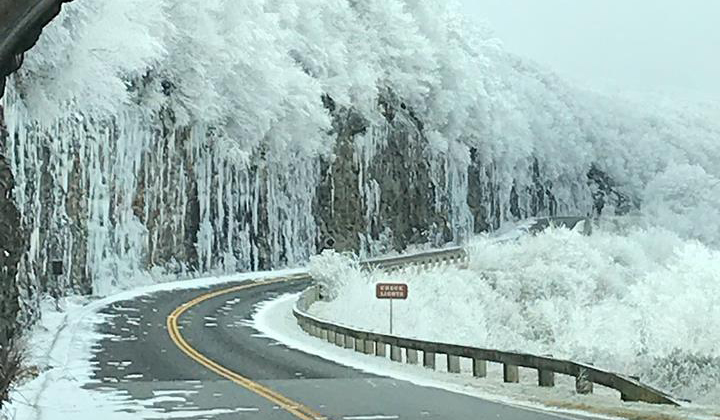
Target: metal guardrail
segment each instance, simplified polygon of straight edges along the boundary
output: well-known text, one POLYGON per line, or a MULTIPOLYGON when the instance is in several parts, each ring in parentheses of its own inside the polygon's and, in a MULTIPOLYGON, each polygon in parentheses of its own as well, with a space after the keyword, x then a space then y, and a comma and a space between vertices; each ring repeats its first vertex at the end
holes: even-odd
POLYGON ((439 250, 424 251, 416 253, 397 256, 382 257, 365 260, 360 263, 361 268, 377 268, 389 271, 394 271, 400 269, 415 267, 421 268, 450 263, 459 264, 467 263, 467 255, 464 249, 460 247, 453 247, 439 250))
MULTIPOLYGON (((637 378, 605 370, 586 364, 551 357, 443 343, 407 338, 361 330, 317 318, 308 313, 309 307, 320 299, 319 286, 312 286, 303 292, 296 302, 293 313, 300 327, 309 334, 346 348, 353 348, 359 352, 385 357, 390 346, 390 359, 402 363, 402 349, 405 349, 405 359, 407 363, 418 364, 418 351, 423 351, 423 365, 434 370, 437 353, 445 355, 449 373, 460 373, 460 357, 472 359, 474 377, 486 377, 487 361, 503 364, 504 382, 519 382, 518 367, 538 369, 538 386, 554 386, 555 373, 576 377, 576 392, 583 394, 591 393, 594 383, 620 391, 622 401, 639 401, 658 404, 680 405, 676 399, 664 392, 642 383, 637 378)), ((408 267, 467 262, 467 256, 463 248, 451 248, 443 250, 425 252, 409 255, 371 259, 360 264, 365 267, 374 267, 393 271, 408 267)))
MULTIPOLYGON (((438 250, 422 251, 415 253, 369 259, 360 263, 362 268, 378 268, 392 271, 398 269, 414 267, 425 267, 437 264, 445 264, 449 263, 462 264, 467 263, 467 255, 465 250, 461 247, 450 247, 438 250)), ((571 229, 575 228, 577 224, 584 221, 583 234, 589 236, 592 232, 592 225, 588 217, 541 217, 532 219, 532 222, 528 224, 526 230, 528 234, 535 234, 551 226, 565 227, 571 229)))

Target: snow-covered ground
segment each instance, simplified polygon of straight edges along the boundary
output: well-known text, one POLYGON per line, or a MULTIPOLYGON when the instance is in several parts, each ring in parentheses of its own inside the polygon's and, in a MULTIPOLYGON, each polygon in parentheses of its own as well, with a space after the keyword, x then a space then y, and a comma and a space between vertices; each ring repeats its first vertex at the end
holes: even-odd
MULTIPOLYGON (((420 273, 410 272, 396 274, 384 280, 409 281, 411 300, 396 303, 396 331, 402 334, 442 339, 487 340, 500 335, 472 334, 472 325, 490 325, 486 314, 471 311, 473 307, 486 308, 485 304, 491 302, 507 315, 518 309, 498 288, 485 299, 467 293, 477 291, 480 283, 503 280, 504 273, 511 270, 520 281, 534 274, 551 280, 560 274, 572 284, 583 285, 577 273, 589 268, 576 261, 603 262, 611 250, 624 250, 611 233, 599 233, 590 239, 564 231, 552 231, 547 234, 504 245, 481 241, 475 244, 469 270, 446 269, 420 273), (422 318, 412 315, 413 303, 424 306, 424 314, 430 314, 429 309, 451 301, 455 305, 445 305, 434 329, 422 318), (478 255, 494 255, 508 261, 537 259, 534 270, 524 270, 519 263, 494 267, 478 255), (558 261, 538 254, 549 248, 559 255, 566 255, 568 248, 574 249, 586 258, 564 258, 558 261), (479 264, 486 264, 484 277, 472 276, 479 264), (447 329, 447 323, 439 325, 442 319, 466 321, 447 329), (579 246, 584 242, 593 240, 594 247, 579 246), (542 269, 542 260, 556 270, 542 269), (457 318, 464 310, 470 318, 457 318), (603 242, 603 238, 614 243, 614 248, 603 242)), ((155 400, 137 401, 122 393, 100 393, 82 387, 92 382, 92 346, 104 337, 95 331, 95 325, 107 321, 98 311, 106 305, 157 291, 200 287, 240 280, 267 277, 269 273, 254 274, 214 277, 156 285, 119 293, 103 299, 69 298, 61 302, 62 312, 56 311, 53 302, 44 302, 44 318, 29 335, 30 365, 39 367, 40 375, 19 385, 12 392, 12 402, 6 405, 2 414, 13 419, 98 418, 125 420, 142 416, 161 418, 165 413, 155 412, 155 400)), ((464 376, 444 374, 444 361, 438 357, 438 372, 400 364, 338 348, 308 336, 297 327, 290 311, 297 295, 288 295, 262 304, 254 320, 254 326, 262 333, 289 346, 374 373, 391 376, 423 385, 438 387, 516 405, 569 412, 580 411, 635 418, 692 419, 717 419, 720 415, 720 406, 693 404, 680 408, 621 402, 616 391, 600 387, 590 396, 578 396, 573 393, 574 379, 558 375, 555 389, 542 389, 535 386, 535 371, 521 369, 521 384, 503 384, 500 366, 490 364, 488 379, 471 378, 468 361, 463 362, 464 376)), ((659 232, 638 232, 627 239, 636 253, 629 254, 624 262, 607 262, 606 277, 611 278, 625 271, 619 267, 632 263, 635 270, 643 270, 656 276, 675 266, 674 273, 683 272, 681 263, 689 258, 688 253, 697 258, 716 258, 715 253, 696 244, 685 252, 677 244, 691 245, 679 240, 669 242, 667 234, 659 232)), ((356 319, 362 319, 366 327, 383 331, 387 322, 387 302, 362 301, 363 292, 372 295, 372 282, 381 275, 376 272, 372 278, 352 277, 355 270, 335 257, 323 256, 314 261, 313 271, 321 270, 336 279, 340 273, 348 280, 344 287, 353 287, 355 299, 342 312, 330 304, 315 307, 320 315, 341 318, 345 323, 357 325, 356 319)), ((493 325, 503 324, 518 329, 518 335, 506 339, 518 340, 515 348, 543 349, 541 340, 532 341, 523 333, 521 316, 508 318, 493 325)), ((712 266, 705 264, 709 273, 695 272, 687 277, 707 280, 707 299, 712 299, 712 266)), ((697 323, 698 328, 712 328, 716 320, 697 298, 695 310, 706 310, 705 324, 697 323)), ((571 288, 560 294, 562 283, 553 286, 553 294, 567 299, 583 294, 571 288)), ((604 337, 597 337, 586 344, 596 345, 595 352, 604 337)), ((536 277, 533 283, 541 289, 549 286, 536 277)), ((291 275, 297 270, 286 270, 271 275, 291 275)), ((181 398, 183 396, 158 394, 157 398, 181 398)), ((691 294, 694 285, 686 282, 683 287, 691 294)), ((616 335, 611 341, 622 342, 627 337, 616 335)), ((576 347, 568 344, 561 352, 569 352, 576 347)), ((584 308, 592 313, 598 309, 590 305, 584 308)), ((684 348, 699 344, 699 337, 684 348)), ((623 314, 620 306, 615 309, 621 319, 623 314)), ((648 280, 640 278, 634 287, 648 280)), ((604 351, 613 351, 607 342, 604 351)), ((688 338, 677 336, 676 343, 688 338)))
POLYGON ((644 381, 700 404, 712 404, 720 410, 720 290, 720 252, 660 229, 631 229, 621 234, 598 228, 591 238, 562 229, 548 231, 535 237, 529 236, 516 241, 499 243, 488 238, 480 238, 468 246, 470 259, 468 268, 445 267, 426 271, 408 271, 397 273, 361 273, 350 257, 328 254, 314 258, 310 272, 330 285, 335 300, 317 303, 310 309, 314 315, 372 331, 389 332, 389 302, 374 299, 376 282, 408 282, 409 300, 394 302, 394 333, 403 336, 484 347, 553 355, 639 376, 644 381))
MULTIPOLYGON (((98 311, 113 303, 160 291, 198 288, 245 280, 259 280, 270 276, 291 275, 303 270, 282 270, 186 280, 142 287, 112 295, 102 299, 83 297, 68 297, 60 302, 60 311, 56 310, 55 303, 48 300, 43 302, 43 317, 27 336, 27 353, 26 367, 39 369, 38 377, 23 380, 11 391, 9 404, 4 405, 0 417, 17 420, 72 419, 134 420, 138 418, 167 418, 167 413, 157 412, 154 404, 158 402, 158 398, 182 398, 182 395, 173 395, 158 393, 157 398, 142 401, 134 400, 128 395, 108 388, 101 392, 84 388, 83 386, 100 382, 92 377, 92 347, 105 337, 95 329, 96 325, 108 321, 107 317, 98 311)), ((191 417, 202 415, 211 416, 220 412, 175 412, 172 416, 191 417)))
POLYGON ((446 367, 444 358, 437 357, 437 372, 417 365, 408 365, 338 347, 307 334, 299 328, 292 314, 292 310, 298 294, 288 294, 260 304, 253 320, 253 326, 266 336, 292 348, 368 372, 411 382, 418 385, 438 388, 529 409, 603 418, 622 418, 656 420, 692 419, 697 420, 717 420, 720 416, 720 408, 691 404, 680 407, 661 406, 643 403, 630 403, 622 402, 617 391, 596 385, 592 395, 577 395, 574 391, 574 378, 557 374, 555 388, 541 388, 535 385, 537 372, 531 369, 520 369, 520 384, 505 384, 502 380, 502 367, 498 364, 489 363, 487 378, 472 378, 470 361, 461 359, 462 374, 458 375, 445 373, 446 367))

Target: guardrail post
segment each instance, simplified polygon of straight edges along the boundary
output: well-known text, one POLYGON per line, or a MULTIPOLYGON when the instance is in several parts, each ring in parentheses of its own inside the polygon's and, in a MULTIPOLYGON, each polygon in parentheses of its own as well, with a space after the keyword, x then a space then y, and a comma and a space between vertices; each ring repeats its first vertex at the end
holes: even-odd
MULTIPOLYGON (((657 401, 652 393, 648 393, 648 391, 642 388, 621 387, 624 388, 620 390, 621 394, 621 401, 634 402, 638 401, 656 403, 657 401)), ((639 377, 630 375, 631 379, 639 380, 639 377)))
POLYGON ((433 352, 423 351, 423 366, 430 369, 435 369, 435 358, 436 354, 433 352))
POLYGON ((545 370, 538 370, 538 383, 540 387, 554 387, 555 383, 554 378, 554 372, 545 370))
POLYGON ((335 336, 335 332, 333 331, 328 330, 327 333, 327 341, 330 343, 334 344, 335 342, 336 337, 335 336))
POLYGON ((589 371, 585 368, 580 368, 576 377, 576 381, 575 386, 577 394, 589 394, 593 392, 593 384, 589 378, 589 371))
MULTIPOLYGON (((538 385, 541 387, 554 387, 555 383, 555 373, 552 371, 538 369, 538 385)), ((553 355, 551 354, 544 354, 543 357, 553 358, 553 355)))
POLYGON ((328 338, 328 330, 322 329, 321 327, 319 337, 323 340, 327 340, 328 338))
POLYGON ((408 364, 418 364, 418 354, 417 350, 408 348, 407 350, 406 348, 406 359, 408 364))
MULTIPOLYGON (((643 398, 644 390, 641 390, 625 387, 620 388, 621 396, 621 400, 630 402, 639 401, 650 401, 645 398, 643 398)), ((627 375, 632 379, 639 381, 641 377, 634 375, 627 375)))
POLYGON ((355 351, 358 352, 364 352, 364 340, 356 338, 355 339, 355 351))
POLYGON ((449 373, 460 373, 460 361, 459 356, 447 355, 447 368, 449 373))
POLYGON ((629 402, 633 402, 642 401, 642 400, 628 393, 621 391, 621 400, 624 401, 629 402))
POLYGON ((348 335, 346 335, 345 338, 344 346, 346 349, 350 349, 354 348, 355 343, 354 342, 354 338, 348 335))
POLYGON ((375 355, 381 357, 386 357, 386 344, 382 342, 376 340, 375 345, 375 355))
POLYGON ((397 346, 393 345, 391 345, 390 350, 390 359, 393 361, 398 362, 402 362, 401 348, 397 346))
POLYGON ((486 360, 478 359, 473 359, 473 376, 476 377, 486 377, 487 373, 487 362, 486 360))
POLYGON ((345 335, 338 333, 336 333, 335 336, 335 345, 339 347, 344 347, 345 343, 345 335))
POLYGON ((509 364, 503 364, 503 379, 505 383, 519 383, 519 371, 518 366, 509 364))
POLYGON ((365 345, 364 352, 365 354, 372 355, 374 352, 374 342, 369 340, 364 340, 365 345))

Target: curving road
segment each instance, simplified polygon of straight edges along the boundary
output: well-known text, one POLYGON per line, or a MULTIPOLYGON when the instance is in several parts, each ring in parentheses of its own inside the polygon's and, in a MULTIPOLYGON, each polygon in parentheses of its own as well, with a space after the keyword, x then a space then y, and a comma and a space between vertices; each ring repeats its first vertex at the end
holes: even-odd
POLYGON ((238 283, 215 288, 162 292, 113 304, 102 312, 110 317, 100 328, 108 336, 95 347, 96 378, 98 382, 87 387, 122 392, 152 411, 145 409, 137 411, 138 418, 276 419, 314 419, 319 418, 355 420, 412 419, 522 419, 555 420, 563 418, 485 401, 480 399, 365 373, 289 348, 260 335, 247 323, 259 302, 287 293, 300 291, 309 284, 308 280, 279 281, 272 283, 238 283))

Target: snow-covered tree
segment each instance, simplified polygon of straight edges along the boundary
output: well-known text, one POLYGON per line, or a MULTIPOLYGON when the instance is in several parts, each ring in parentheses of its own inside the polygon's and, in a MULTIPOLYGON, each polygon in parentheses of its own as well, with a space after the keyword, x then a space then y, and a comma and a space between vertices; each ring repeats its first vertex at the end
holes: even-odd
POLYGON ((650 222, 674 231, 687 238, 695 239, 714 245, 720 245, 720 179, 706 172, 702 167, 695 165, 681 164, 672 166, 655 176, 648 184, 644 192, 643 210, 650 222))

